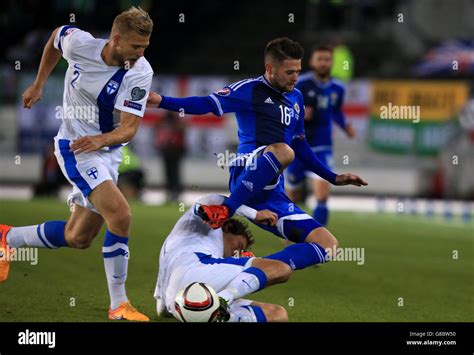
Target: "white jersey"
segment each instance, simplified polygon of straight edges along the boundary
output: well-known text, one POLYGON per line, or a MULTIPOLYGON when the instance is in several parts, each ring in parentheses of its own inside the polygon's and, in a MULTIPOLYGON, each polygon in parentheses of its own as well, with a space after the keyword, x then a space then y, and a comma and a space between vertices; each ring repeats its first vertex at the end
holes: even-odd
MULTIPOLYGON (((162 256, 167 259, 179 257, 180 254, 187 252, 197 252, 209 255, 215 258, 222 258, 224 253, 223 236, 222 228, 213 229, 206 225, 197 214, 197 209, 201 204, 208 205, 221 205, 227 197, 215 194, 211 194, 204 197, 199 200, 188 210, 183 215, 177 222, 162 246, 162 256)), ((247 206, 243 205, 236 211, 237 215, 245 216, 251 219, 255 218, 257 211, 247 206)))
MULTIPOLYGON (((159 273, 154 295, 157 300, 157 310, 159 315, 166 307, 169 313, 173 312, 174 299, 177 293, 186 283, 194 281, 206 282, 217 291, 221 290, 231 280, 244 269, 248 261, 244 259, 244 264, 214 264, 210 265, 201 263, 198 254, 209 256, 216 259, 224 258, 224 242, 222 228, 212 229, 203 222, 196 212, 200 204, 215 205, 223 204, 225 196, 212 194, 204 197, 187 210, 177 222, 161 248, 159 263, 159 273)), ((255 219, 257 211, 243 204, 235 213, 251 219, 255 219)))
POLYGON ((62 123, 57 138, 62 139, 73 140, 80 137, 97 135, 109 132, 116 128, 121 120, 118 116, 114 117, 114 109, 130 113, 139 117, 143 117, 152 80, 153 71, 147 60, 142 56, 129 71, 122 67, 114 66, 108 66, 101 57, 101 53, 108 40, 95 38, 89 33, 72 26, 61 26, 54 40, 54 47, 61 51, 63 56, 68 61, 68 68, 66 72, 64 86, 63 105, 61 113, 62 123))
POLYGON ((185 212, 177 222, 169 235, 166 239, 162 247, 162 253, 163 261, 178 258, 180 254, 188 252, 198 252, 207 254, 217 258, 222 258, 224 253, 223 236, 222 228, 213 229, 206 225, 196 213, 196 211, 200 204, 219 205, 224 201, 224 197, 219 195, 210 195, 201 199, 185 212))

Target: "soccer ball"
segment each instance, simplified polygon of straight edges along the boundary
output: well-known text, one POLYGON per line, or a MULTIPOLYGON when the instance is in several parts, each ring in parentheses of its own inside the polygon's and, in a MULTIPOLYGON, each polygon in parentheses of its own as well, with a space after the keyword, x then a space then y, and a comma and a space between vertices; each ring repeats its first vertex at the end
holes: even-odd
POLYGON ((220 304, 218 296, 214 289, 205 283, 193 282, 188 285, 178 293, 175 299, 175 309, 177 318, 183 322, 215 322, 218 315, 220 304))

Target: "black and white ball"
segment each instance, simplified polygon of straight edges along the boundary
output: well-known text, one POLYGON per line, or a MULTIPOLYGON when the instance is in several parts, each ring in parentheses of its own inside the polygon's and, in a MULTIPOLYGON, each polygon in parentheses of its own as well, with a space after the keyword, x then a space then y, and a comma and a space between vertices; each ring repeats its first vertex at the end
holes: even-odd
POLYGON ((216 320, 219 310, 219 297, 212 287, 204 283, 193 282, 180 291, 178 293, 175 299, 175 312, 178 319, 183 322, 212 322, 216 320))

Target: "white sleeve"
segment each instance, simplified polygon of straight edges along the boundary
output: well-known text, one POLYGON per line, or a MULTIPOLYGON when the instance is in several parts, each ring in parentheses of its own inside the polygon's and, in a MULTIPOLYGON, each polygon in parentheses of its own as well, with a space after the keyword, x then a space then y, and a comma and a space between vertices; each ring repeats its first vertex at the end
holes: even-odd
POLYGON ((241 205, 236 211, 235 213, 238 215, 245 217, 251 220, 255 220, 255 219, 257 215, 257 210, 245 205, 241 205))
POLYGON ((123 84, 120 88, 115 103, 115 109, 133 114, 140 117, 143 117, 146 107, 146 102, 149 94, 153 76, 153 71, 148 71, 144 73, 134 74, 125 77, 123 84))
MULTIPOLYGON (((226 196, 216 194, 213 194, 205 196, 197 201, 195 205, 201 205, 199 204, 210 205, 220 205, 224 203, 227 198, 226 196)), ((257 210, 254 209, 245 205, 241 205, 236 211, 235 213, 238 215, 245 217, 252 220, 255 220, 257 214, 257 210)))
POLYGON ((205 205, 222 205, 226 198, 227 197, 222 195, 216 194, 209 194, 211 195, 207 195, 199 199, 196 203, 200 205, 202 204, 205 205))
POLYGON ((60 27, 55 37, 53 45, 56 49, 60 50, 63 56, 66 60, 70 60, 72 56, 73 49, 77 49, 81 41, 88 39, 93 39, 92 35, 89 33, 81 30, 74 26, 66 25, 60 27))

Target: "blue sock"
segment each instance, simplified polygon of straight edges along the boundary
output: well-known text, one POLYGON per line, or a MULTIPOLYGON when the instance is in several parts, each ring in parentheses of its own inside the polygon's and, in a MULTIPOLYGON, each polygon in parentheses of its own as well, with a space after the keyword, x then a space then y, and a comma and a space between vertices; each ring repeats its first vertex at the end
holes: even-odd
POLYGON ((324 226, 326 226, 328 221, 329 211, 327 207, 326 201, 322 201, 317 201, 317 205, 313 212, 313 215, 314 219, 324 226))
POLYGON ((44 223, 44 236, 50 244, 54 247, 59 247, 68 246, 68 245, 65 239, 65 231, 66 221, 49 221, 44 223))
POLYGON ((281 165, 272 152, 265 153, 256 160, 254 169, 250 168, 243 174, 242 179, 225 203, 225 205, 229 207, 230 212, 229 216, 232 216, 239 207, 260 191, 280 174, 281 165))
POLYGON ((265 257, 264 258, 282 261, 288 265, 294 270, 304 269, 309 266, 326 262, 326 252, 319 244, 315 243, 298 243, 289 246, 278 252, 265 257))
POLYGON ((256 305, 250 305, 246 306, 243 306, 243 307, 253 311, 254 315, 255 313, 256 321, 259 322, 267 322, 267 320, 262 308, 256 305))
POLYGON ((25 246, 54 249, 68 245, 65 239, 65 231, 66 221, 49 221, 41 224, 19 227, 13 227, 7 235, 7 242, 10 247, 17 248, 25 246))

